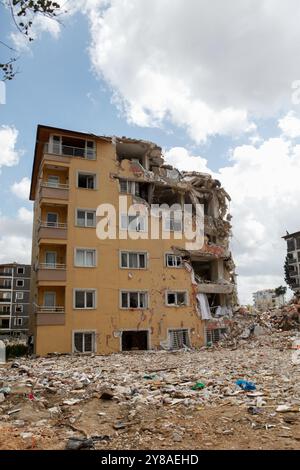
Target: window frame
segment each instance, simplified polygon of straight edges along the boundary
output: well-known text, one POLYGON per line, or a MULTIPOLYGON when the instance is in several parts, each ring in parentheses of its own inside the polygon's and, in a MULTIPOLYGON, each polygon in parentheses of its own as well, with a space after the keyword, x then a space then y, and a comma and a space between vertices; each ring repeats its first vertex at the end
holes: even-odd
POLYGON ((76 247, 74 249, 74 265, 75 267, 84 268, 93 268, 97 267, 97 250, 96 248, 76 247), (77 263, 77 252, 79 251, 83 251, 84 253, 84 261, 86 262, 87 257, 86 256, 86 252, 93 252, 93 260, 94 264, 92 265, 83 264, 83 265, 77 263))
POLYGON ((23 305, 16 304, 15 307, 15 314, 22 313, 23 313, 23 305), (17 311, 17 309, 18 308, 21 310, 17 311))
POLYGON ((14 326, 23 326, 23 318, 21 317, 15 317, 14 320, 14 326), (18 323, 19 322, 21 323, 18 323))
POLYGON ((129 269, 134 270, 132 269, 143 270, 147 270, 148 268, 148 252, 144 251, 138 251, 124 250, 120 250, 119 253, 119 265, 120 269, 124 269, 128 270, 129 269), (130 267, 129 264, 130 254, 137 255, 138 263, 138 267, 130 267), (140 255, 144 255, 145 265, 144 267, 140 267, 140 255), (122 255, 126 255, 127 261, 127 266, 122 266, 122 255))
POLYGON ((165 255, 165 266, 169 268, 173 268, 180 269, 184 267, 183 262, 183 257, 179 255, 173 254, 175 253, 166 252, 165 255), (174 258, 180 258, 180 265, 169 265, 168 262, 168 257, 170 256, 174 258))
POLYGON ((24 279, 16 279, 16 287, 24 287, 25 281, 24 279), (23 283, 20 285, 18 285, 18 283, 23 283))
POLYGON ((144 290, 131 290, 121 289, 119 292, 119 303, 120 309, 125 310, 144 310, 149 309, 149 292, 144 290), (130 307, 130 294, 138 294, 138 307, 130 307), (140 297, 141 293, 145 295, 145 307, 141 307, 140 297), (123 294, 127 294, 127 307, 122 306, 122 304, 123 294))
POLYGON ((180 307, 184 307, 189 306, 189 298, 188 291, 186 290, 166 290, 165 293, 165 305, 169 307, 176 307, 176 308, 180 307), (174 294, 176 299, 176 303, 169 304, 168 301, 168 295, 171 295, 169 294, 174 294), (185 296, 185 303, 183 304, 178 304, 178 294, 184 294, 185 296))
POLYGON ((73 291, 73 309, 76 310, 95 310, 97 307, 97 289, 93 288, 74 288, 73 291), (76 293, 79 292, 84 292, 84 307, 76 307, 76 293), (91 307, 87 307, 86 305, 87 303, 87 299, 86 294, 92 292, 93 294, 93 306, 91 307))
MULTIPOLYGON (((148 220, 146 216, 142 215, 131 215, 127 213, 121 213, 119 223, 120 221, 120 230, 135 233, 146 233, 148 232, 147 228, 148 220), (134 221, 136 219, 140 219, 144 222, 143 227, 143 229, 139 230, 129 230, 128 225, 134 221), (126 228, 123 223, 125 219, 126 216, 126 228), (130 222, 130 217, 131 219, 133 216, 133 218, 130 222)), ((139 222, 140 224, 140 221, 138 221, 137 225, 137 227, 139 222)))
POLYGON ((96 226, 96 209, 92 209, 76 208, 75 211, 75 226, 81 228, 95 228, 96 226), (78 212, 80 211, 85 213, 84 224, 85 225, 80 225, 78 222, 78 212), (89 213, 93 213, 93 219, 94 225, 87 225, 87 219, 88 221, 87 215, 88 211, 89 213))
POLYGON ((93 172, 86 171, 82 170, 77 170, 76 177, 76 188, 81 190, 81 189, 85 190, 94 191, 98 189, 97 180, 97 173, 93 172), (79 186, 79 178, 81 175, 87 177, 92 176, 94 180, 94 188, 84 187, 79 186))
POLYGON ((97 346, 96 339, 96 330, 73 330, 72 333, 72 352, 76 354, 92 354, 97 352, 97 349, 96 344, 97 346), (75 350, 75 334, 83 334, 83 335, 87 334, 91 334, 92 336, 92 349, 91 351, 87 351, 79 352, 75 350))
POLYGON ((24 292, 20 291, 16 291, 16 300, 24 300, 24 292))
POLYGON ((25 267, 17 267, 17 274, 25 274, 25 267))

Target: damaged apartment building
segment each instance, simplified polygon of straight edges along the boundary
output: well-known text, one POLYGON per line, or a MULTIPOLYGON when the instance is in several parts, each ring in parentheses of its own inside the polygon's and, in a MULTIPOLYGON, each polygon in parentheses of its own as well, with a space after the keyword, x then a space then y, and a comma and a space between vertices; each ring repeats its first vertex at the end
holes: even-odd
MULTIPOLYGON (((34 202, 34 222, 32 252, 32 285, 31 298, 33 309, 31 327, 37 354, 58 353, 94 353, 106 354, 122 351, 160 349, 196 348, 217 340, 229 325, 233 306, 237 303, 234 265, 229 248, 231 228, 228 206, 230 198, 219 182, 206 173, 182 172, 164 163, 161 148, 151 142, 126 138, 100 136, 38 125, 30 197, 34 202), (187 250, 185 238, 179 239, 176 234, 183 226, 170 215, 167 221, 170 237, 166 239, 120 237, 101 239, 97 236, 96 227, 98 222, 97 207, 102 204, 112 204, 117 210, 118 233, 131 228, 134 217, 119 211, 119 196, 127 196, 128 206, 134 203, 142 207, 149 207, 153 204, 202 204, 204 208, 204 244, 201 249, 187 250)), ((139 215, 133 230, 143 233, 147 222, 139 215)), ((159 218, 160 225, 166 222, 159 218)))

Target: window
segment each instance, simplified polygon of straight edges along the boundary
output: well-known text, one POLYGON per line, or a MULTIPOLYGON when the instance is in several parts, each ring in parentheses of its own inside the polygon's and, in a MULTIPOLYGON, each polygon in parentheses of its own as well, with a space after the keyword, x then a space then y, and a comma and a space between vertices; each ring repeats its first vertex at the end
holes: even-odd
POLYGON ((2 312, 5 313, 10 313, 10 306, 3 306, 2 308, 2 312))
POLYGON ((93 332, 74 332, 74 352, 83 353, 94 352, 95 350, 95 333, 93 332))
POLYGON ((49 307, 54 307, 56 304, 56 293, 54 292, 45 292, 44 295, 44 306, 49 307))
POLYGON ((294 239, 290 239, 288 240, 287 241, 287 251, 290 252, 295 251, 295 241, 294 239))
POLYGON ((45 262, 47 266, 47 268, 55 268, 56 266, 57 253, 55 252, 46 252, 45 255, 45 262))
POLYGON ((148 308, 148 293, 144 292, 132 292, 122 291, 121 294, 121 308, 128 309, 143 309, 148 308))
MULTIPOLYGON (((4 270, 4 274, 8 274, 11 275, 12 273, 12 269, 10 268, 5 267, 4 270)), ((23 268, 16 268, 19 269, 25 269, 23 268)), ((24 274, 22 273, 24 272, 20 273, 20 274, 24 274)))
POLYGON ((10 279, 4 279, 3 283, 4 285, 4 287, 11 288, 11 286, 12 284, 10 279))
POLYGON ((142 232, 146 230, 146 217, 138 214, 134 215, 121 214, 121 229, 124 230, 142 232))
POLYGON ((180 349, 184 347, 189 347, 190 345, 188 330, 186 329, 181 329, 177 330, 169 330, 169 343, 170 349, 180 349))
POLYGON ((94 249, 76 249, 75 252, 75 265, 81 267, 92 267, 96 266, 96 250, 94 249))
POLYGON ((226 329, 224 328, 215 328, 217 329, 207 330, 206 333, 206 342, 209 343, 215 343, 219 341, 222 339, 222 335, 226 333, 226 329))
POLYGON ((187 305, 187 292, 183 291, 182 292, 176 291, 169 291, 168 293, 167 291, 166 301, 167 305, 174 306, 178 306, 187 305))
POLYGON ((23 324, 23 318, 15 318, 14 321, 14 325, 17 326, 22 326, 23 324))
POLYGON ((180 233, 182 230, 182 214, 172 213, 170 215, 166 216, 165 221, 165 229, 166 231, 177 232, 179 231, 180 233))
POLYGON ((16 286, 19 287, 24 287, 24 280, 16 280, 16 286))
POLYGON ((47 178, 48 185, 49 187, 56 188, 59 186, 59 177, 55 175, 48 175, 48 180, 47 178))
POLYGON ((94 160, 96 155, 95 149, 95 145, 94 141, 87 140, 64 136, 57 136, 53 135, 50 140, 49 152, 56 154, 61 154, 70 156, 77 157, 85 158, 90 160, 94 160))
POLYGON ((298 237, 297 236, 296 241, 297 250, 300 250, 300 237, 298 237))
POLYGON ((120 191, 121 193, 130 194, 138 196, 140 195, 140 189, 139 182, 132 181, 121 179, 119 180, 120 186, 120 191))
POLYGON ((22 300, 24 296, 23 292, 16 292, 16 299, 22 300))
POLYGON ((95 309, 95 290, 75 290, 75 299, 74 308, 77 309, 95 309))
POLYGON ((16 305, 15 308, 15 313, 23 313, 23 305, 16 305))
POLYGON ((96 189, 96 175, 94 174, 78 173, 77 182, 78 180, 78 188, 91 189, 96 189))
POLYGON ((147 265, 147 255, 146 253, 130 252, 121 252, 121 266, 122 268, 141 269, 145 269, 147 265))
POLYGON ((17 270, 17 274, 24 274, 25 272, 25 268, 23 267, 18 267, 17 270))
POLYGON ((182 267, 182 258, 183 257, 172 254, 166 254, 166 266, 171 267, 182 267))
POLYGON ((48 212, 47 215, 47 226, 50 227, 57 227, 58 225, 58 214, 56 213, 52 213, 48 212))
POLYGON ((78 226, 85 227, 95 227, 96 225, 96 211, 92 210, 87 210, 77 209, 76 216, 76 223, 78 226))

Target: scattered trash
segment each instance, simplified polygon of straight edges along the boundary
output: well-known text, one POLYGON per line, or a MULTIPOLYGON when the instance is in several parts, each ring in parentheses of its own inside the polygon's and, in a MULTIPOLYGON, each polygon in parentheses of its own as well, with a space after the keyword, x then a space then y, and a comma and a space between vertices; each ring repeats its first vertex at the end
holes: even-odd
POLYGON ((66 445, 65 450, 73 450, 88 449, 92 449, 94 448, 94 444, 93 439, 89 438, 90 439, 84 438, 78 438, 72 437, 71 439, 70 437, 66 445))
POLYGON ((256 385, 254 383, 244 380, 243 380, 240 379, 235 382, 236 384, 237 385, 245 391, 257 390, 256 389, 256 385))
POLYGON ((250 406, 247 411, 251 414, 253 415, 257 415, 263 412, 262 411, 260 408, 254 406, 250 406))
POLYGON ((113 428, 117 430, 124 429, 126 428, 126 424, 122 422, 118 422, 114 424, 113 427, 113 428))
POLYGON ((193 390, 201 390, 205 388, 205 385, 201 382, 197 382, 190 388, 193 390))

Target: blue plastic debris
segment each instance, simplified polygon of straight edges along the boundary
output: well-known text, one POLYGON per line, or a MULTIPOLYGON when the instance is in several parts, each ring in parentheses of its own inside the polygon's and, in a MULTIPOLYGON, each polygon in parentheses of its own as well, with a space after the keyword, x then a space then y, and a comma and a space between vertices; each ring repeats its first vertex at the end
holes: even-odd
POLYGON ((243 380, 240 379, 235 382, 236 384, 237 385, 245 391, 249 391, 256 390, 256 387, 254 383, 244 380, 243 380))

